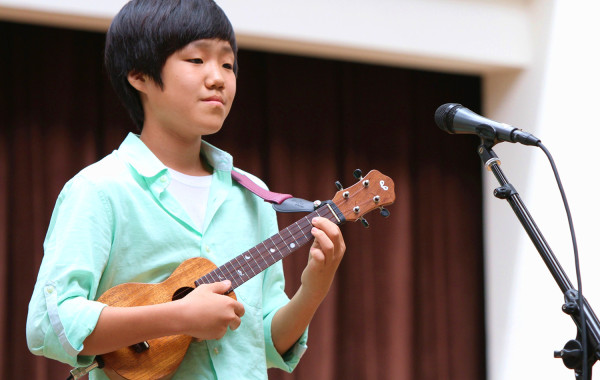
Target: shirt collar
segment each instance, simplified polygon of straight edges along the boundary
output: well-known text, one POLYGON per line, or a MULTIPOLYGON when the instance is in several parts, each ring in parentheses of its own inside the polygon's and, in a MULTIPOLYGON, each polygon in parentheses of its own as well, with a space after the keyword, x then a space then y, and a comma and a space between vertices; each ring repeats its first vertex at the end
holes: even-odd
MULTIPOLYGON (((154 177, 168 169, 141 140, 137 134, 129 133, 118 149, 118 154, 122 157, 141 175, 148 178, 154 177)), ((223 171, 231 171, 233 168, 233 159, 230 154, 213 146, 205 141, 202 141, 201 149, 200 153, 214 170, 223 171)))
POLYGON ((202 142, 200 154, 206 159, 209 164, 214 170, 225 171, 231 171, 233 168, 233 157, 228 153, 222 150, 203 140, 202 142))

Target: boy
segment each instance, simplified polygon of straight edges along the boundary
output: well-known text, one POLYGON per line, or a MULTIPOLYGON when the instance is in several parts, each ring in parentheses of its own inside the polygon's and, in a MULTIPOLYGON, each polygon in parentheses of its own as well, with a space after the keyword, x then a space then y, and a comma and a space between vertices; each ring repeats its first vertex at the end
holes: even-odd
MULTIPOLYGON (((219 131, 231 107, 236 92, 237 48, 232 26, 222 10, 211 0, 134 0, 124 6, 113 21, 107 35, 105 57, 107 70, 118 94, 142 133, 138 136, 130 134, 116 151, 82 171, 66 184, 57 201, 44 245, 45 253, 30 305, 27 326, 28 346, 33 353, 78 366, 90 365, 95 356, 157 337, 182 334, 195 337, 173 379, 265 379, 268 366, 292 371, 306 348, 307 326, 327 292, 346 248, 338 226, 323 218, 314 219, 312 233, 315 238, 299 289, 290 301, 285 294, 281 262, 275 264, 236 289, 237 302, 224 294, 232 285, 227 281, 199 286, 183 299, 156 305, 121 308, 105 305, 95 301, 102 293, 118 284, 132 282, 155 283, 165 280, 185 258, 204 256, 219 266, 277 232, 276 218, 271 206, 231 180, 232 157, 203 141, 202 137, 219 131)), ((94 379, 107 378, 101 370, 94 370, 89 376, 94 379)))

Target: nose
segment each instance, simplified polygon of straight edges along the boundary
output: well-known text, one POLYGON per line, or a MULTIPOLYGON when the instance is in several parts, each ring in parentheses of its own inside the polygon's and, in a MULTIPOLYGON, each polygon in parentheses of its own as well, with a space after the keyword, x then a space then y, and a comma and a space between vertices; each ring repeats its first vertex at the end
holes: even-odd
POLYGON ((225 82, 224 76, 222 72, 222 69, 219 64, 211 64, 207 69, 206 82, 207 88, 221 88, 224 86, 225 82))

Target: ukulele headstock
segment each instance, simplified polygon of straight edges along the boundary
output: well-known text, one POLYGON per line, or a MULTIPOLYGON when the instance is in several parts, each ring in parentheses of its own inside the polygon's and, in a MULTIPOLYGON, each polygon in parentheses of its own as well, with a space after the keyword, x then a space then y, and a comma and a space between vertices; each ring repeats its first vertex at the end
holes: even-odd
MULTIPOLYGON (((394 184, 392 180, 387 176, 376 170, 372 170, 363 178, 359 169, 354 174, 360 180, 353 185, 345 189, 340 189, 335 195, 332 201, 338 208, 347 221, 353 221, 362 220, 366 227, 368 225, 362 216, 376 209, 381 209, 381 214, 385 217, 389 216, 389 211, 383 207, 393 203, 395 199, 394 184)), ((338 188, 342 188, 338 181, 338 188)))

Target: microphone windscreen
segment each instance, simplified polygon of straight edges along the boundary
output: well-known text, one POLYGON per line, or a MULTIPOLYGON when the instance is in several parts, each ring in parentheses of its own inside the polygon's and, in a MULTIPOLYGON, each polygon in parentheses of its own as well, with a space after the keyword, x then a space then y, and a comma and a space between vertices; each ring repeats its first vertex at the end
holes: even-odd
POLYGON ((449 133, 454 133, 453 124, 453 119, 455 114, 459 107, 462 107, 462 105, 455 103, 447 103, 437 108, 435 113, 434 118, 436 125, 441 129, 449 133))

